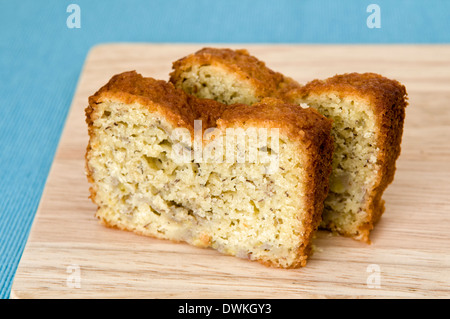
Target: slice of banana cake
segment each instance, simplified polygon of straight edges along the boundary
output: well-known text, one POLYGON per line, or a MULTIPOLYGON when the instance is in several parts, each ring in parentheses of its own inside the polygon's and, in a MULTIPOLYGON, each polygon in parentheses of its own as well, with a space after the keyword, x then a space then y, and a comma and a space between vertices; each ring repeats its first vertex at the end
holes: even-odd
POLYGON ((303 109, 276 99, 267 98, 249 108, 239 105, 227 106, 215 101, 196 98, 174 87, 171 83, 144 77, 133 71, 116 75, 89 99, 89 105, 86 109, 86 118, 90 138, 86 155, 86 166, 92 200, 98 207, 96 215, 105 225, 153 237, 185 242, 200 247, 211 247, 223 253, 261 262, 266 265, 287 268, 304 266, 311 251, 311 243, 314 233, 320 224, 323 201, 327 193, 334 144, 331 135, 331 122, 313 109, 303 109))

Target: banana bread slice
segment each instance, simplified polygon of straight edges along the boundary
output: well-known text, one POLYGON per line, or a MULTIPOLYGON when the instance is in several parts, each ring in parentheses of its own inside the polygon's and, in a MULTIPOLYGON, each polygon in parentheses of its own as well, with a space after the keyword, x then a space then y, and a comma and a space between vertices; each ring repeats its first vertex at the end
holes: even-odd
POLYGON ((86 155, 86 166, 92 200, 98 207, 96 215, 103 224, 147 236, 185 242, 200 247, 211 247, 223 253, 261 262, 266 265, 285 268, 304 267, 311 252, 311 241, 320 222, 324 199, 327 193, 333 147, 330 121, 311 108, 306 110, 276 99, 266 99, 252 106, 235 105, 227 106, 211 100, 198 99, 183 92, 167 82, 143 77, 133 71, 116 75, 89 99, 89 105, 86 109, 86 118, 90 138, 86 155))
POLYGON ((335 151, 333 155, 333 170, 330 180, 330 190, 324 204, 322 227, 370 243, 370 232, 385 210, 384 202, 382 196, 388 185, 393 181, 396 168, 396 161, 400 154, 407 96, 405 87, 397 81, 391 80, 374 73, 350 73, 335 76, 325 80, 315 80, 308 83, 303 87, 295 89, 287 93, 286 100, 298 104, 306 104, 333 120, 332 134, 335 142, 335 151))
POLYGON ((335 152, 333 156, 333 170, 330 180, 330 191, 324 205, 323 220, 321 227, 366 242, 370 242, 369 235, 375 224, 384 211, 383 193, 394 177, 396 160, 399 155, 407 98, 406 88, 397 81, 372 73, 353 73, 335 76, 324 81, 314 80, 304 86, 268 68, 264 63, 243 50, 205 48, 173 63, 173 70, 170 76, 170 81, 190 94, 205 98, 213 98, 229 105, 237 100, 247 104, 256 103, 266 96, 280 98, 287 102, 316 109, 323 115, 333 120, 332 132, 335 142, 335 152))

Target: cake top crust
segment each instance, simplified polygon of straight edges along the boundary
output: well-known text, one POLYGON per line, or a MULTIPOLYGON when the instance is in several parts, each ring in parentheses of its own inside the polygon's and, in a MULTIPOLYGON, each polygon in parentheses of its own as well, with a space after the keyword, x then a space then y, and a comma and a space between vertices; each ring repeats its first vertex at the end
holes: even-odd
POLYGON ((201 66, 208 65, 218 66, 241 80, 250 82, 256 93, 260 98, 267 97, 280 97, 280 90, 290 87, 299 87, 298 83, 292 79, 272 70, 266 66, 265 62, 259 60, 244 49, 233 50, 228 48, 215 48, 207 47, 178 60, 173 63, 173 71, 170 75, 170 81, 174 83, 180 78, 180 74, 195 65, 201 66))
POLYGON ((208 99, 200 99, 187 94, 182 90, 174 87, 172 83, 143 76, 133 71, 129 71, 113 76, 110 81, 89 98, 89 105, 86 110, 87 120, 89 124, 91 114, 96 104, 110 100, 116 101, 127 104, 138 103, 165 116, 175 127, 186 127, 193 132, 194 120, 202 120, 202 128, 221 127, 238 124, 246 127, 250 123, 271 128, 278 128, 291 138, 305 142, 320 144, 320 139, 331 131, 331 121, 322 116, 315 109, 306 109, 294 104, 290 104, 274 98, 267 98, 256 104, 252 105, 239 104, 227 105, 208 99))
POLYGON ((191 104, 187 95, 183 94, 171 84, 164 81, 142 76, 134 71, 129 71, 115 75, 102 87, 93 95, 89 97, 89 106, 86 111, 87 115, 92 109, 94 105, 107 100, 112 100, 119 101, 126 104, 137 103, 145 105, 154 111, 160 110, 164 110, 165 115, 170 117, 172 122, 176 123, 179 126, 190 126, 197 115, 191 104))
POLYGON ((389 79, 378 74, 374 73, 354 73, 356 72, 336 75, 324 80, 320 80, 316 79, 308 83, 302 87, 296 88, 286 93, 288 100, 297 97, 305 97, 309 95, 318 95, 335 91, 336 95, 368 100, 379 112, 385 112, 387 108, 390 108, 394 106, 403 108, 407 106, 407 95, 405 86, 395 80, 389 79))

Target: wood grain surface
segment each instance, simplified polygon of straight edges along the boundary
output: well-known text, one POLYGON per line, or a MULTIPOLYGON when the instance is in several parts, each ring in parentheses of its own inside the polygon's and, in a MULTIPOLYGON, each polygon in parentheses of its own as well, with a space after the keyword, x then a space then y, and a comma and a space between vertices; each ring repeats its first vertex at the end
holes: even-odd
POLYGON ((15 298, 324 298, 450 298, 450 46, 412 46, 256 45, 214 45, 236 48, 246 48, 270 67, 303 83, 316 78, 325 78, 339 73, 354 72, 376 72, 405 83, 409 97, 401 155, 398 161, 395 179, 385 193, 386 211, 371 237, 373 243, 369 245, 320 231, 314 241, 316 251, 305 268, 290 270, 268 268, 258 263, 223 255, 211 249, 201 249, 184 244, 149 238, 101 226, 94 217, 96 208, 88 198, 88 185, 84 171, 84 158, 87 141, 87 131, 84 112, 88 98, 114 74, 133 69, 146 76, 167 80, 173 61, 206 45, 162 44, 124 44, 102 44, 92 49, 87 58, 27 244, 14 279, 11 296, 15 298))

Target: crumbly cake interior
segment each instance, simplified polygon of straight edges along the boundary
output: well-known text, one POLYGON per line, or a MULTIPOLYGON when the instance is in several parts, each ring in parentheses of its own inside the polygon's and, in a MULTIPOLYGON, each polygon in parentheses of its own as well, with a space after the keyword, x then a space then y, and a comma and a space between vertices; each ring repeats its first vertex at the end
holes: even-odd
POLYGON ((350 234, 356 238, 360 235, 359 231, 360 225, 369 222, 370 218, 367 214, 366 209, 368 196, 374 184, 379 169, 377 163, 378 153, 375 117, 369 106, 364 104, 364 100, 357 100, 350 97, 342 98, 332 93, 317 95, 311 95, 307 98, 298 100, 297 103, 306 103, 317 110, 323 115, 333 120, 332 136, 335 142, 335 149, 333 154, 332 169, 329 192, 324 204, 321 227, 333 230, 342 233, 350 234))
POLYGON ((307 208, 305 192, 307 187, 306 159, 299 150, 299 144, 280 134, 278 141, 278 152, 273 151, 273 140, 266 141, 247 139, 245 145, 256 145, 258 152, 265 156, 276 156, 278 168, 268 173, 266 164, 246 162, 242 163, 223 161, 219 163, 205 161, 198 163, 193 160, 180 163, 178 152, 182 149, 194 152, 187 140, 174 133, 174 127, 160 115, 137 103, 125 104, 119 101, 105 101, 96 105, 92 115, 91 139, 87 154, 87 168, 93 183, 91 192, 94 201, 99 206, 97 215, 105 224, 159 238, 183 241, 202 247, 211 247, 223 253, 288 268, 305 264, 308 241, 303 237, 311 225, 303 224, 311 221, 307 208))
POLYGON ((234 75, 226 72, 222 67, 213 65, 204 65, 198 64, 190 67, 179 75, 176 85, 184 90, 186 93, 194 95, 200 98, 208 99, 212 99, 225 104, 232 104, 241 103, 250 105, 259 101, 259 99, 251 83, 241 79, 239 79, 234 75))

